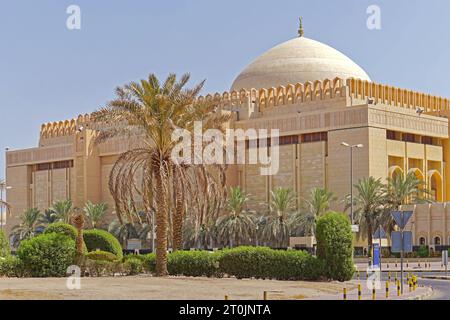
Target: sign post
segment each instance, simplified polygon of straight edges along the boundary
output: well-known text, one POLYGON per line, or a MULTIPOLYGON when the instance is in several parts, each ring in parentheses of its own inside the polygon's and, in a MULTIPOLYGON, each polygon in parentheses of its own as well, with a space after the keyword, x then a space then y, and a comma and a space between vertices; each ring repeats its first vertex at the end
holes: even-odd
POLYGON ((399 252, 394 250, 400 249, 401 263, 401 292, 403 295, 403 276, 404 272, 403 267, 404 253, 412 251, 412 231, 404 232, 404 229, 412 215, 413 215, 413 211, 393 211, 391 213, 396 223, 400 230, 399 232, 392 232, 392 252, 399 252))
POLYGON ((443 251, 442 252, 442 263, 445 268, 445 276, 447 276, 448 268, 448 252, 449 251, 445 250, 443 251))

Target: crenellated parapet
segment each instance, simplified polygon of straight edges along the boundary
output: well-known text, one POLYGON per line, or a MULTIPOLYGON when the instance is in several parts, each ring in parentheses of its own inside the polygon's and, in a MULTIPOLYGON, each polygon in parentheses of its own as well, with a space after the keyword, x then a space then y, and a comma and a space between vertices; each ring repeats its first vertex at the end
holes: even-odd
POLYGON ((349 88, 350 94, 355 98, 363 100, 374 99, 374 103, 380 103, 399 107, 412 109, 421 108, 425 112, 442 111, 446 111, 450 110, 450 100, 445 98, 394 87, 356 79, 348 79, 346 84, 349 88))
POLYGON ((80 115, 75 119, 68 120, 56 122, 47 123, 42 125, 41 128, 40 136, 45 139, 61 137, 73 135, 77 132, 75 131, 82 126, 86 126, 90 121, 90 117, 89 113, 84 115, 80 115))

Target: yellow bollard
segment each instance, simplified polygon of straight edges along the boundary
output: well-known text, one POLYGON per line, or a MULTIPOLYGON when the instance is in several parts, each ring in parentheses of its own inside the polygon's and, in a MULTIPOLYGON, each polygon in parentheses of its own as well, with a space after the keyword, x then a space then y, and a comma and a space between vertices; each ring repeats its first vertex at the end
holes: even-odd
POLYGON ((229 300, 229 296, 227 295, 226 294, 224 300, 229 300))
POLYGON ((264 291, 263 296, 263 300, 268 300, 268 292, 266 291, 264 291))
POLYGON ((412 282, 410 279, 408 282, 409 288, 409 292, 412 292, 412 282))
POLYGON ((344 287, 343 290, 343 300, 347 300, 347 288, 344 287))
POLYGON ((389 282, 386 282, 386 299, 390 298, 389 297, 389 282))
POLYGON ((372 300, 376 300, 376 291, 375 286, 373 283, 372 296, 372 300))
POLYGON ((398 279, 396 283, 397 283, 397 296, 400 297, 401 295, 401 289, 400 282, 398 279))
POLYGON ((361 284, 358 284, 358 300, 362 300, 362 295, 361 284))
POLYGON ((388 275, 388 282, 391 282, 391 273, 389 270, 388 275))

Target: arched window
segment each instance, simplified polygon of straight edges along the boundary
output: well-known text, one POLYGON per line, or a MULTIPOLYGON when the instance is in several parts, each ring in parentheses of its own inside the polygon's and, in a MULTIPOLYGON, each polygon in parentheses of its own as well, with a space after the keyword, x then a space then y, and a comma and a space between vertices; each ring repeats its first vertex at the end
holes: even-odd
POLYGON ((437 235, 434 239, 434 244, 437 245, 441 245, 441 238, 438 236, 437 235))
POLYGON ((426 245, 426 238, 424 237, 420 237, 419 240, 419 244, 422 245, 426 245))

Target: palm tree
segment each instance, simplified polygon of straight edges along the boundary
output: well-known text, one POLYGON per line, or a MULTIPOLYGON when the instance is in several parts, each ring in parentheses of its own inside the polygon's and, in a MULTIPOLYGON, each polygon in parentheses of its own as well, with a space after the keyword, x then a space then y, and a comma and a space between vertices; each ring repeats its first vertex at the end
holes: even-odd
MULTIPOLYGON (((154 74, 150 74, 148 80, 141 80, 140 83, 133 82, 116 90, 117 97, 105 107, 92 114, 92 120, 97 123, 102 123, 97 141, 99 143, 113 137, 120 136, 141 136, 140 145, 135 147, 121 155, 112 170, 110 177, 110 189, 113 196, 119 221, 123 223, 124 219, 121 215, 125 213, 129 223, 143 223, 141 219, 136 220, 130 212, 142 209, 137 207, 135 199, 137 195, 142 197, 145 212, 156 212, 157 239, 156 254, 156 274, 160 276, 167 276, 167 252, 168 242, 169 212, 173 191, 173 172, 176 171, 176 185, 185 186, 188 182, 186 175, 186 168, 183 164, 175 163, 172 158, 172 151, 179 142, 172 139, 172 133, 178 128, 192 130, 195 121, 202 121, 206 119, 214 120, 206 123, 222 124, 230 118, 219 113, 213 115, 214 105, 211 101, 197 100, 198 95, 203 87, 204 81, 192 89, 185 88, 190 76, 184 74, 178 82, 175 75, 171 74, 162 85, 154 74), (140 186, 135 182, 138 169, 142 170, 143 175, 140 186), (131 204, 132 210, 124 210, 129 204, 131 204)), ((182 230, 177 225, 174 230, 182 230)), ((183 215, 178 211, 179 216, 183 215)))
MULTIPOLYGON (((380 179, 376 179, 372 177, 361 179, 355 186, 356 190, 356 195, 353 200, 356 207, 356 219, 360 226, 360 232, 357 234, 367 239, 370 253, 371 251, 373 241, 372 236, 375 230, 374 230, 385 208, 386 200, 386 189, 380 179)), ((350 206, 350 200, 348 196, 348 206, 350 206)))
POLYGON ((58 217, 56 213, 51 210, 45 210, 39 217, 39 223, 42 225, 46 226, 50 224, 54 223, 58 221, 58 217))
POLYGON ((319 217, 329 211, 330 205, 332 201, 337 200, 333 193, 324 188, 316 187, 310 190, 309 198, 303 199, 303 207, 299 214, 294 215, 291 223, 293 231, 301 234, 305 236, 315 236, 316 223, 319 217))
POLYGON ((86 214, 90 221, 93 229, 94 228, 95 229, 98 225, 106 213, 108 209, 108 207, 106 203, 102 203, 94 204, 92 202, 88 201, 85 206, 84 209, 85 214, 86 214))
POLYGON ((421 203, 430 201, 425 198, 428 193, 424 185, 424 182, 417 178, 413 172, 409 172, 406 176, 402 174, 397 174, 392 178, 388 178, 386 200, 387 206, 381 217, 381 220, 388 232, 394 231, 395 223, 390 211, 399 210, 402 205, 421 203))
POLYGON ((117 218, 110 223, 108 227, 108 231, 116 237, 122 245, 124 247, 126 247, 127 240, 132 239, 137 239, 146 240, 148 234, 151 230, 151 227, 147 224, 140 225, 140 224, 125 223, 121 223, 117 218))
POLYGON ((290 213, 296 208, 296 197, 292 189, 280 187, 271 192, 271 200, 269 204, 269 210, 262 233, 262 236, 266 241, 271 242, 278 248, 287 247, 289 242, 290 231, 288 218, 290 213))
POLYGON ((52 206, 49 210, 53 212, 57 217, 57 220, 66 223, 70 223, 72 214, 73 214, 72 201, 69 199, 65 200, 59 201, 54 202, 52 206))
POLYGON ((218 238, 225 243, 229 244, 230 247, 237 246, 250 242, 254 235, 255 231, 255 224, 253 215, 249 211, 245 210, 245 206, 249 199, 247 194, 238 186, 238 187, 231 188, 227 203, 229 214, 220 217, 217 221, 217 228, 218 238))
POLYGON ((31 208, 24 211, 20 218, 22 223, 13 227, 11 231, 11 235, 13 236, 15 244, 16 245, 21 241, 26 239, 30 239, 35 236, 38 232, 37 230, 40 225, 39 221, 40 211, 36 208, 31 208))

